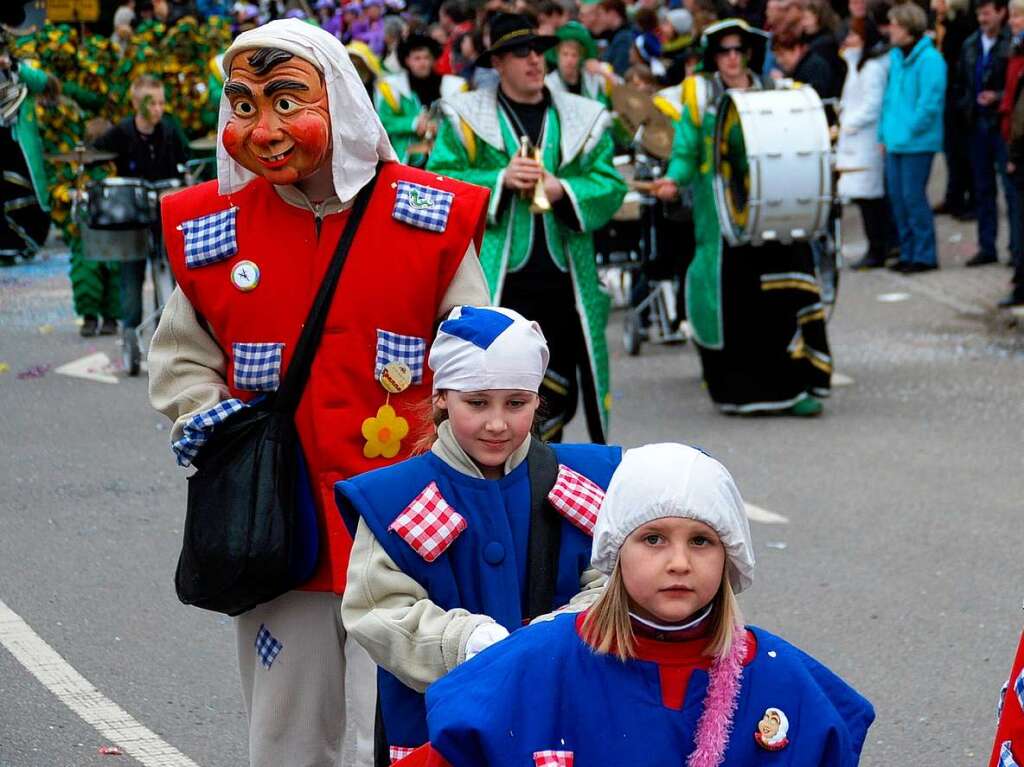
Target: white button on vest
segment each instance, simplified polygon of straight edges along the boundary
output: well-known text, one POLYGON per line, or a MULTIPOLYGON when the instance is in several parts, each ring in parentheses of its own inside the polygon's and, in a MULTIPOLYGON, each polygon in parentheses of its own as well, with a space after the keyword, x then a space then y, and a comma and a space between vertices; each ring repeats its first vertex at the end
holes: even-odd
POLYGON ((247 260, 243 260, 234 265, 231 272, 231 280, 234 286, 238 289, 245 292, 255 289, 259 283, 260 277, 260 271, 258 266, 254 262, 247 260))

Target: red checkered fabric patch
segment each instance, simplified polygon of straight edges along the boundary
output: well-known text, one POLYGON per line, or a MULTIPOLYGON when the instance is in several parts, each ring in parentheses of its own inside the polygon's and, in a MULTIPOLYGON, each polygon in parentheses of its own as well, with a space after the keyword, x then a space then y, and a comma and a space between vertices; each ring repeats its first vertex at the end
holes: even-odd
POLYGON ((548 495, 548 499, 558 512, 585 533, 592 536, 598 513, 604 498, 604 491, 596 484, 584 476, 564 465, 560 465, 556 482, 548 495))
POLYGON ((450 546, 467 526, 465 519, 454 510, 444 499, 436 483, 431 482, 399 515, 387 529, 400 535, 426 562, 433 562, 450 546))
POLYGON ((394 764, 404 758, 413 754, 416 749, 407 747, 393 746, 389 746, 389 750, 390 764, 394 764))
POLYGON ((535 767, 573 767, 574 761, 574 755, 572 751, 556 750, 546 750, 544 751, 534 752, 533 757, 535 767))

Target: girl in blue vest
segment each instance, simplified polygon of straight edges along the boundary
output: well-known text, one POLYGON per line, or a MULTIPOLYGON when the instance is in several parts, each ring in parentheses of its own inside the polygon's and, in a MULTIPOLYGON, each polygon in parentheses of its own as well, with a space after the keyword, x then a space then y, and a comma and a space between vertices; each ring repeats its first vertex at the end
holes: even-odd
POLYGON ((448 672, 532 619, 575 600, 576 605, 595 599, 605 579, 589 566, 592 533, 604 491, 622 455, 619 448, 596 445, 547 445, 531 435, 539 402, 538 391, 548 363, 548 348, 539 326, 508 309, 457 307, 440 327, 427 361, 433 373, 433 403, 436 439, 426 454, 336 484, 337 504, 354 537, 342 610, 343 623, 379 666, 378 686, 380 717, 376 750, 378 765, 391 763, 427 741, 424 689, 448 672))
POLYGON ((427 694, 430 749, 423 763, 447 767, 699 767, 779 765, 806 767, 854 767, 875 712, 869 702, 823 665, 779 637, 744 624, 734 594, 751 584, 754 556, 744 506, 732 478, 721 464, 699 451, 682 445, 662 444, 628 450, 612 480, 595 527, 592 566, 611 576, 601 598, 583 615, 561 615, 523 630, 431 686, 427 694))

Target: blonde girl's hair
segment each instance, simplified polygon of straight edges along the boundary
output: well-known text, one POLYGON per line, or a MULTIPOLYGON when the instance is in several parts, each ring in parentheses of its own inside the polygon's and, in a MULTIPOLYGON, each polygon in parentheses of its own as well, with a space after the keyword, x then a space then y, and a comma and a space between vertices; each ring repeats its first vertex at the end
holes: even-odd
MULTIPOLYGON (((603 594, 588 612, 581 627, 582 638, 599 654, 613 654, 623 661, 635 659, 635 636, 630 618, 629 596, 626 590, 619 563, 617 562, 603 594)), ((713 601, 711 638, 703 654, 715 657, 726 655, 732 648, 736 626, 743 625, 743 617, 726 571, 724 572, 721 585, 713 601)))
POLYGON ((1010 12, 1014 12, 1018 14, 1024 15, 1024 0, 1011 0, 1008 4, 1008 8, 1010 12))

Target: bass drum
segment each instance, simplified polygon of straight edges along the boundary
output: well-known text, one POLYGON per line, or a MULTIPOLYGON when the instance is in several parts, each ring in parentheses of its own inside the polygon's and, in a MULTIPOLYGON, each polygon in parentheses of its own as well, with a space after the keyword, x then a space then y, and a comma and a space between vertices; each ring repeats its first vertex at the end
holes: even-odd
POLYGON ((826 232, 833 195, 829 128, 821 100, 811 86, 765 91, 727 91, 718 105, 715 129, 715 197, 722 234, 730 245, 760 244, 766 241, 810 240, 826 232))

